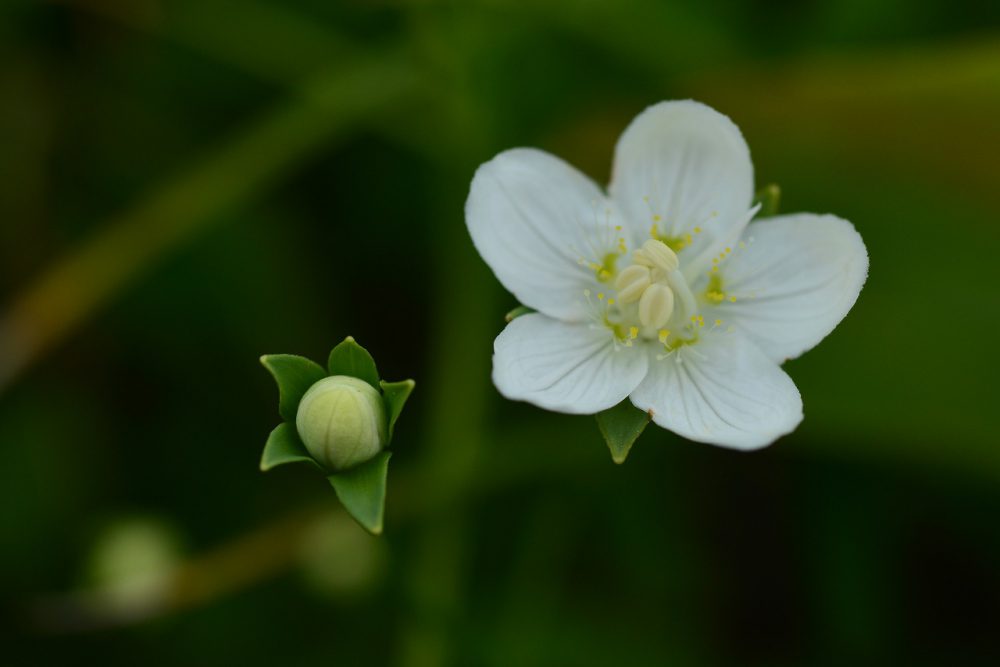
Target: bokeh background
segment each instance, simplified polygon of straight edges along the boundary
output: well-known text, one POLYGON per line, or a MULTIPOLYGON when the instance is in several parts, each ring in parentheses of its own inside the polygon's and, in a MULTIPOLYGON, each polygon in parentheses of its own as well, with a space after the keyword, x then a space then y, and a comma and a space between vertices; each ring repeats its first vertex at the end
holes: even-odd
POLYGON ((0 570, 3 664, 562 665, 1000 665, 1000 438, 996 436, 1000 174, 1000 4, 989 0, 659 1, 647 0, 301 0, 5 0, 0 7, 0 570), (736 454, 648 429, 623 466, 614 466, 592 420, 502 401, 489 381, 491 344, 513 302, 474 254, 461 213, 473 169, 503 148, 527 144, 556 152, 604 183, 617 133, 646 105, 670 98, 698 98, 734 118, 751 144, 759 185, 781 184, 784 211, 834 212, 855 222, 871 252, 871 275, 854 311, 825 343, 787 367, 804 396, 806 419, 797 432, 758 454, 736 454), (396 434, 385 536, 370 539, 343 514, 325 481, 307 469, 256 470, 263 442, 278 420, 276 390, 257 360, 262 353, 289 352, 320 358, 347 333, 372 350, 385 377, 419 383, 396 434))

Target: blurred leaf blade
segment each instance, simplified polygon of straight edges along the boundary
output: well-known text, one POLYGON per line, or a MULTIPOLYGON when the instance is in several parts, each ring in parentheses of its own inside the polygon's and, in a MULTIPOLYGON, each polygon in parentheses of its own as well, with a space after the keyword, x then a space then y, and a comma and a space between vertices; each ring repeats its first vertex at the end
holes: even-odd
POLYGON ((221 220, 221 212, 243 203, 267 188, 291 167, 328 144, 331 139, 382 106, 391 103, 411 91, 417 77, 405 58, 394 52, 374 56, 353 58, 351 67, 321 74, 306 84, 282 106, 253 123, 227 145, 190 166, 127 213, 113 221, 71 253, 56 261, 14 299, 0 318, 0 392, 42 354, 68 336, 181 243, 221 220))

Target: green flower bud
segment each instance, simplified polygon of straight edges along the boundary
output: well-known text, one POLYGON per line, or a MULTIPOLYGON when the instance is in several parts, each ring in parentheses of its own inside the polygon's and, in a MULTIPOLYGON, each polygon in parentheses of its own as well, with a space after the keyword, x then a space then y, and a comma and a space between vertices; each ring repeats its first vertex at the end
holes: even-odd
POLYGON ((384 402, 379 392, 366 382, 355 377, 337 375, 322 379, 311 386, 302 398, 297 410, 296 429, 309 454, 320 464, 333 471, 346 469, 373 458, 387 443, 388 421, 384 402))

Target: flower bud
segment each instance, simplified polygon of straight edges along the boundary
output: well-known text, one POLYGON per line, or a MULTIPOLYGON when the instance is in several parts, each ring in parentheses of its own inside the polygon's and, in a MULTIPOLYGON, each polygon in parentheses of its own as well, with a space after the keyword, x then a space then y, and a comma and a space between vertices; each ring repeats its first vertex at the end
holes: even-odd
POLYGON ((378 391, 365 381, 353 377, 338 375, 320 380, 305 393, 299 405, 296 420, 296 427, 302 441, 310 455, 323 466, 334 471, 346 469, 372 458, 386 445, 388 425, 384 402, 378 391))

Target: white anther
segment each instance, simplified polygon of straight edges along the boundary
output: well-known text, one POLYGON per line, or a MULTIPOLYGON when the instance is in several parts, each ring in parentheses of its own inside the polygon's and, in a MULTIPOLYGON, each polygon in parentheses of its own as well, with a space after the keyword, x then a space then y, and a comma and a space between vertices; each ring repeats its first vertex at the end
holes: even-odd
POLYGON ((615 285, 621 303, 625 304, 634 302, 638 300, 651 282, 650 273, 650 269, 644 266, 633 264, 621 272, 616 280, 615 285))
POLYGON ((650 268, 654 268, 654 264, 652 262, 643 251, 642 249, 638 249, 633 252, 633 261, 635 264, 650 268))
POLYGON ((639 318, 644 327, 658 329, 664 326, 668 321, 673 311, 674 303, 674 296, 672 290, 664 284, 652 284, 643 292, 639 302, 639 318))
POLYGON ((664 243, 656 239, 649 239, 643 245, 641 250, 643 259, 649 262, 649 266, 660 269, 666 273, 670 273, 679 267, 679 261, 676 254, 664 243))

